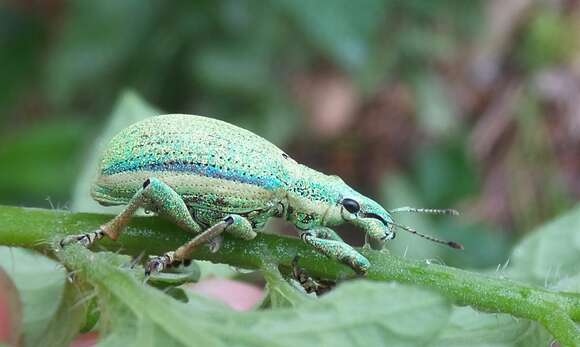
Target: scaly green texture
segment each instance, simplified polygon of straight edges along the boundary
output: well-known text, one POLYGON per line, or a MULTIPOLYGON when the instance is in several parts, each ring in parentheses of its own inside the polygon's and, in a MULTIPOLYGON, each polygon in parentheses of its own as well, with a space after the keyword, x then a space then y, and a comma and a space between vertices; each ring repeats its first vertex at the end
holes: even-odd
MULTIPOLYGON (((564 346, 580 346, 580 333, 574 322, 580 321, 580 296, 570 293, 558 292, 527 285, 502 278, 483 275, 426 262, 400 258, 381 251, 360 250, 372 263, 367 276, 369 280, 396 281, 420 286, 438 291, 459 305, 469 305, 481 311, 507 313, 517 317, 538 321, 564 346)), ((314 276, 327 279, 344 278, 354 276, 351 270, 319 254, 296 239, 261 233, 255 239, 247 241, 226 237, 220 252, 212 253, 205 248, 200 248, 193 253, 193 258, 245 268, 256 269, 264 267, 267 263, 280 265, 281 269, 290 269, 294 256, 300 256, 300 266, 314 276)), ((89 214, 76 214, 60 211, 0 206, 0 244, 38 249, 44 251, 51 250, 50 240, 56 240, 64 235, 69 235, 93 229, 111 217, 107 215, 89 214)), ((188 234, 160 218, 136 217, 118 242, 103 240, 98 246, 136 256, 144 251, 148 254, 158 254, 168 247, 176 247, 188 240, 188 234)))
POLYGON ((128 205, 124 211, 95 232, 67 239, 66 243, 77 240, 85 244, 90 244, 106 235, 114 239, 120 234, 138 207, 159 213, 193 234, 206 232, 174 252, 167 252, 150 265, 152 271, 160 270, 172 262, 184 260, 192 249, 205 242, 213 240, 215 248, 219 248, 219 234, 225 231, 246 239, 254 237, 271 217, 285 218, 299 229, 302 240, 323 254, 347 264, 359 273, 366 273, 370 265, 367 259, 344 242, 328 227, 350 222, 366 232, 371 248, 382 249, 386 240, 394 238, 394 223, 389 213, 373 200, 358 193, 336 176, 329 176, 297 163, 281 150, 266 140, 248 131, 225 122, 206 117, 178 114, 171 114, 148 118, 121 130, 105 148, 91 192, 94 199, 104 205, 128 205))

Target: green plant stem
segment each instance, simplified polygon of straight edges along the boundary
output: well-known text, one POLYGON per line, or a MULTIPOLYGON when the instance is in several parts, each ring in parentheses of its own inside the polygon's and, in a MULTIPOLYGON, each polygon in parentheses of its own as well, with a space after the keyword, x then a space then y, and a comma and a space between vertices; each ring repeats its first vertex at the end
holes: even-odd
MULTIPOLYGON (((502 313, 541 322, 563 346, 580 346, 580 333, 573 320, 579 321, 580 297, 523 284, 499 277, 493 277, 427 262, 396 257, 388 253, 365 249, 361 252, 369 259, 372 265, 367 276, 369 280, 394 281, 416 285, 436 290, 458 305, 468 305, 481 311, 502 313)), ((337 279, 355 276, 351 270, 317 253, 297 239, 260 233, 254 240, 248 241, 227 238, 218 253, 210 253, 205 246, 193 253, 193 258, 245 268, 259 269, 265 263, 275 263, 288 270, 295 255, 300 256, 300 266, 313 276, 329 279, 337 279)), ((0 245, 17 246, 36 249, 50 252, 55 241, 66 235, 92 231, 112 217, 108 215, 73 213, 63 211, 0 206, 0 245)), ((192 236, 160 218, 136 217, 126 231, 117 242, 103 239, 94 247, 117 251, 134 256, 141 254, 160 254, 176 248, 187 241, 192 236)))

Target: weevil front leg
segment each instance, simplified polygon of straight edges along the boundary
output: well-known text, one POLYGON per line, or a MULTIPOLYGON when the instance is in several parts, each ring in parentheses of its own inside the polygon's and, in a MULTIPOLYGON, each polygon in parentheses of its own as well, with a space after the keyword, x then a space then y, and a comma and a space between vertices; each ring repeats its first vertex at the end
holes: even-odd
POLYGON ((146 275, 161 271, 174 263, 178 263, 188 259, 193 251, 199 247, 212 241, 220 237, 222 233, 226 232, 235 237, 247 240, 255 238, 257 234, 253 229, 251 223, 245 218, 239 215, 232 214, 227 216, 221 221, 217 223, 174 251, 167 252, 164 255, 153 258, 146 266, 146 275))
POLYGON ((201 228, 192 218, 185 203, 179 194, 162 181, 156 178, 149 178, 144 182, 142 187, 137 191, 124 210, 110 221, 100 226, 98 230, 84 234, 67 236, 60 242, 61 248, 68 244, 77 242, 88 247, 97 240, 103 238, 106 234, 111 240, 116 240, 125 228, 136 211, 140 207, 146 207, 155 209, 161 215, 169 219, 184 229, 193 233, 197 233, 201 232, 201 228))
POLYGON ((386 241, 394 239, 396 235, 392 227, 387 227, 380 221, 376 219, 372 218, 358 218, 352 221, 353 224, 361 229, 365 232, 365 242, 369 244, 371 248, 375 250, 382 250, 386 241))
POLYGON ((366 274, 370 266, 370 262, 353 248, 349 245, 342 241, 338 235, 333 230, 326 227, 315 227, 301 232, 300 237, 303 241, 311 246, 321 253, 329 257, 337 260, 351 267, 356 272, 359 274, 366 274))

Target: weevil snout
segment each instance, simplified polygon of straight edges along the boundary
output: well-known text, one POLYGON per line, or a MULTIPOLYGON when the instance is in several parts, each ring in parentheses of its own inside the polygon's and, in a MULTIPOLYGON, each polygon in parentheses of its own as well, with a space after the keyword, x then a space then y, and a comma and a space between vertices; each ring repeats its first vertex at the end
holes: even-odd
POLYGON ((373 249, 382 249, 387 241, 395 238, 395 234, 393 221, 390 215, 386 210, 373 200, 362 196, 354 198, 345 198, 341 200, 342 210, 342 216, 344 220, 353 224, 365 231, 367 241, 373 249))

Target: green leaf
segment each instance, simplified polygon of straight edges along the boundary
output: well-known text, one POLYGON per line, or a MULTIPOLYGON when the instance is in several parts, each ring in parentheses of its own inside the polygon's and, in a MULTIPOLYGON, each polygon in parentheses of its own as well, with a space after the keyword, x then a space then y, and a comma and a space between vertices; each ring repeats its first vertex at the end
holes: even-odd
POLYGON ((580 226, 580 205, 570 211, 550 222, 541 226, 526 236, 515 248, 510 259, 511 266, 508 271, 512 277, 542 286, 551 287, 557 283, 563 278, 576 276, 580 274, 580 234, 578 230, 580 226))
POLYGON ((312 297, 309 297, 304 290, 304 292, 299 291, 299 289, 294 287, 285 279, 283 277, 275 264, 268 263, 262 267, 262 271, 267 283, 266 284, 267 296, 261 306, 264 307, 278 308, 285 307, 294 307, 304 303, 312 299, 312 297))
POLYGON ((195 76, 200 79, 201 83, 207 88, 213 89, 222 93, 240 94, 249 96, 261 95, 269 88, 268 84, 271 82, 268 70, 263 68, 268 65, 267 56, 260 50, 252 49, 247 47, 247 42, 244 42, 243 46, 237 47, 231 46, 210 48, 196 52, 193 67, 195 76))
POLYGON ((19 205, 27 204, 48 207, 47 196, 52 200, 58 202, 67 200, 71 191, 70 182, 74 180, 80 159, 78 158, 79 150, 85 143, 85 135, 88 129, 88 125, 77 120, 61 119, 50 120, 21 131, 0 132, 0 196, 0 203, 17 201, 19 205))
POLYGON ((529 347, 543 347, 548 346, 553 339, 538 323, 516 318, 505 314, 491 314, 478 312, 468 307, 458 307, 453 310, 448 326, 443 331, 436 341, 428 345, 432 347, 446 346, 503 347, 514 346, 529 347))
MULTIPOLYGON (((510 250, 507 238, 500 233, 483 224, 472 224, 463 213, 459 217, 447 216, 432 216, 416 213, 397 213, 392 216, 400 224, 409 226, 417 230, 439 238, 456 241, 465 246, 466 251, 462 252, 427 241, 405 232, 399 232, 395 241, 388 243, 387 247, 393 254, 414 259, 428 259, 434 262, 462 268, 487 268, 504 262, 510 250)), ((432 205, 420 200, 421 193, 413 186, 412 182, 400 175, 388 175, 383 178, 381 186, 381 194, 387 208, 394 208, 404 206, 445 208, 454 207, 453 205, 432 205)))
POLYGON ((48 60, 47 91, 50 97, 60 105, 69 103, 80 91, 90 91, 90 95, 97 98, 115 92, 111 82, 123 78, 117 75, 125 64, 134 64, 139 61, 138 57, 133 55, 150 33, 150 29, 155 26, 155 19, 160 13, 161 2, 155 1, 144 4, 138 0, 119 1, 111 0, 93 1, 87 0, 73 1, 67 8, 67 15, 63 19, 62 28, 48 60), (99 89, 99 93, 94 92, 99 89))
POLYGON ((436 137, 442 137, 447 134, 457 133, 459 126, 457 112, 454 108, 451 97, 447 91, 445 83, 437 75, 427 73, 416 78, 414 85, 417 103, 417 119, 419 124, 419 128, 436 137))
POLYGON ((423 345, 435 338, 446 324, 450 313, 449 304, 439 295, 422 289, 393 283, 379 283, 360 280, 342 284, 337 289, 317 300, 313 300, 292 309, 273 310, 254 315, 257 320, 253 323, 254 331, 264 330, 278 336, 278 340, 289 341, 288 345, 361 346, 416 346, 423 345))
POLYGON ((62 266, 54 261, 30 251, 19 248, 0 247, 0 263, 14 282, 20 294, 23 306, 24 339, 26 346, 35 346, 46 345, 49 341, 45 341, 45 336, 58 311, 64 296, 66 274, 62 266))
POLYGON ((416 177, 416 185, 419 191, 420 195, 424 197, 425 202, 434 206, 444 206, 448 204, 452 204, 472 194, 476 193, 479 185, 477 171, 474 164, 469 159, 470 157, 466 151, 464 139, 458 138, 454 138, 445 143, 438 146, 429 145, 416 151, 416 155, 413 159, 413 171, 416 177))
MULTIPOLYGON (((419 198, 419 195, 409 180, 402 176, 384 176, 381 186, 381 192, 384 200, 389 202, 386 206, 393 208, 404 206, 413 206, 420 207, 425 205, 419 198)), ((397 236, 396 241, 388 244, 388 248, 394 252, 394 254, 415 259, 438 259, 443 254, 444 250, 441 246, 428 242, 419 239, 414 235, 404 232, 400 232, 397 236)), ((433 224, 427 216, 423 214, 405 214, 401 213, 393 216, 400 224, 412 226, 415 229, 424 232, 431 232, 433 229, 433 224)))
POLYGON ((43 336, 41 346, 48 347, 52 346, 57 347, 70 345, 71 341, 76 337, 86 321, 88 302, 86 298, 90 298, 92 294, 88 292, 82 291, 68 282, 65 287, 63 299, 57 311, 54 316, 50 321, 45 333, 43 336))
POLYGON ((194 343, 206 346, 227 346, 228 342, 237 341, 239 345, 251 345, 262 344, 267 341, 238 327, 239 322, 235 321, 236 315, 231 311, 206 299, 201 299, 185 304, 179 302, 157 290, 138 282, 134 276, 142 278, 143 274, 142 269, 130 270, 126 265, 130 262, 130 258, 109 253, 92 253, 75 245, 66 249, 61 254, 62 260, 70 267, 78 271, 81 276, 97 289, 100 295, 101 315, 101 332, 105 337, 101 345, 119 346, 166 345, 190 345, 194 343), (225 325, 233 328, 224 329, 225 325))
POLYGON ((528 21, 528 27, 520 41, 522 46, 516 50, 517 54, 516 58, 520 61, 523 66, 533 70, 540 70, 546 67, 562 64, 571 59, 578 46, 575 40, 575 36, 577 29, 575 21, 571 21, 555 11, 540 11, 528 21))
POLYGON ((148 104, 138 95, 131 91, 126 91, 119 99, 111 115, 107 124, 91 149, 83 168, 77 180, 71 204, 71 208, 73 211, 110 213, 119 212, 121 208, 106 208, 99 205, 90 197, 90 187, 96 175, 101 154, 111 139, 122 129, 134 123, 153 116, 160 114, 159 110, 148 104))
POLYGON ((200 267, 198 266, 198 262, 193 262, 187 266, 180 266, 176 268, 171 268, 163 272, 157 273, 152 274, 148 281, 148 283, 158 288, 162 288, 175 287, 186 283, 190 283, 199 281, 201 273, 200 267))
POLYGON ((10 87, 3 88, 0 92, 0 107, 4 110, 0 115, 0 129, 9 124, 2 122, 6 120, 16 120, 18 116, 11 113, 11 104, 23 97, 23 92, 29 91, 30 85, 37 82, 39 69, 38 58, 42 53, 48 31, 42 16, 34 16, 18 7, 4 2, 0 7, 0 23, 2 23, 2 31, 0 35, 0 74, 5 82, 9 82, 10 87))
POLYGON ((305 36, 336 62, 348 71, 355 71, 363 68, 371 55, 372 48, 369 44, 376 35, 384 17, 385 13, 384 2, 375 0, 364 1, 364 5, 347 0, 343 0, 330 2, 301 0, 282 0, 277 1, 282 9, 296 22, 298 27, 304 31, 305 36))
POLYGON ((94 253, 73 245, 61 253, 62 260, 82 277, 96 287, 100 295, 103 315, 101 325, 104 338, 100 345, 176 345, 248 346, 263 345, 275 346, 318 345, 347 346, 415 346, 424 344, 433 339, 446 324, 450 311, 449 303, 439 295, 417 288, 389 283, 358 281, 345 284, 321 299, 309 301, 295 308, 291 308, 243 313, 234 312, 224 306, 195 295, 189 295, 189 302, 185 304, 177 301, 152 288, 145 286, 134 277, 143 278, 140 271, 120 267, 129 262, 129 258, 108 253, 94 253))
POLYGON ((233 278, 237 276, 238 272, 231 266, 224 264, 217 263, 213 263, 208 261, 195 261, 200 270, 200 279, 211 278, 233 278))

